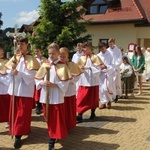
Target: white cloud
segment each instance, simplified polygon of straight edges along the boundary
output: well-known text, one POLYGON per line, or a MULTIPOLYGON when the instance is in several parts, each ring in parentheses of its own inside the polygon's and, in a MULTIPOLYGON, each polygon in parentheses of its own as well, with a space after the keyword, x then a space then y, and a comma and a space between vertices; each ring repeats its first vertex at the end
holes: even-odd
POLYGON ((28 12, 23 11, 19 13, 17 18, 15 18, 15 21, 20 24, 29 24, 36 20, 39 16, 38 11, 36 10, 32 10, 34 11, 28 12))

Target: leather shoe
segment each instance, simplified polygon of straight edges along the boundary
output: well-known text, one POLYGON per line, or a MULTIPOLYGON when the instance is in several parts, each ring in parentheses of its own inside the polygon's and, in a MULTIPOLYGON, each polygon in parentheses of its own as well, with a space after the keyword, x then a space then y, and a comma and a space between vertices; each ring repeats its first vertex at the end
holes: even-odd
POLYGON ((17 150, 18 149, 22 147, 22 143, 21 139, 17 138, 15 140, 14 146, 17 150))
POLYGON ((114 101, 116 104, 118 101, 118 97, 117 95, 114 101))
POLYGON ((82 115, 78 115, 76 119, 77 121, 77 123, 82 123, 82 115))
POLYGON ((49 147, 49 150, 55 150, 54 147, 49 147))
POLYGON ((99 108, 99 109, 103 109, 106 108, 106 104, 102 104, 99 108))
POLYGON ((90 119, 93 120, 95 117, 96 116, 95 113, 91 113, 90 119))
POLYGON ((110 100, 107 104, 107 108, 110 109, 111 108, 111 104, 110 100))
POLYGON ((38 115, 42 114, 42 110, 41 109, 37 107, 35 111, 37 115, 38 115))

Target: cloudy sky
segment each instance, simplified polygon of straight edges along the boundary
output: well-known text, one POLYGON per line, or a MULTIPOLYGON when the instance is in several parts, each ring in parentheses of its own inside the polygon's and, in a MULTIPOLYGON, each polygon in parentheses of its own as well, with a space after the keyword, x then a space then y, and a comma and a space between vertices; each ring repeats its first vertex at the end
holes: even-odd
POLYGON ((3 26, 0 28, 3 29, 10 27, 14 27, 15 24, 17 24, 20 28, 22 24, 29 24, 36 20, 39 17, 38 12, 38 7, 40 3, 40 0, 0 0, 0 13, 1 11, 3 15, 2 15, 1 19, 3 22, 3 26))

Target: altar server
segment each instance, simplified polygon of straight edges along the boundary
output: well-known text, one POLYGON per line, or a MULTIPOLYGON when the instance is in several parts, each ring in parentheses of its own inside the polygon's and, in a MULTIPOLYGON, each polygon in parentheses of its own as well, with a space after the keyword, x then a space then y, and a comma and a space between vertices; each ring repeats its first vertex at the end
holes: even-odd
POLYGON ((9 119, 9 133, 13 135, 15 135, 15 141, 14 146, 15 148, 19 148, 23 145, 21 139, 22 135, 28 135, 31 130, 30 126, 31 122, 31 116, 33 105, 34 85, 35 85, 34 78, 36 72, 39 68, 40 67, 38 62, 34 56, 29 53, 28 48, 28 39, 26 38, 19 38, 17 41, 17 47, 20 52, 20 53, 15 55, 6 63, 5 67, 7 68, 7 72, 12 75, 11 76, 11 81, 8 89, 8 93, 11 97, 11 99, 10 103, 11 103, 9 119), (14 114, 14 116, 11 115, 14 114))
POLYGON ((68 132, 65 119, 65 115, 64 96, 66 91, 68 87, 69 81, 72 78, 69 70, 68 69, 67 65, 63 63, 58 59, 59 53, 59 47, 57 43, 53 43, 48 46, 48 50, 49 56, 51 61, 48 63, 43 63, 39 70, 38 71, 35 77, 35 80, 37 89, 41 88, 41 92, 40 101, 43 105, 43 107, 44 117, 47 123, 49 136, 49 150, 53 150, 56 139, 62 139, 68 136, 68 132))
POLYGON ((94 119, 95 115, 95 109, 98 107, 99 103, 99 82, 100 66, 101 65, 103 64, 100 58, 92 52, 92 43, 88 42, 87 42, 83 44, 83 48, 84 56, 81 56, 78 62, 76 63, 80 66, 79 67, 83 69, 83 74, 81 74, 81 76, 79 80, 79 87, 77 95, 77 114, 78 112, 77 121, 78 123, 82 122, 82 116, 84 112, 90 109, 91 109, 91 114, 90 119, 94 119))
POLYGON ((69 81, 69 85, 65 94, 65 114, 67 129, 69 130, 73 129, 76 125, 76 84, 79 79, 80 75, 82 72, 82 71, 77 64, 73 63, 75 62, 70 61, 68 57, 69 57, 69 53, 67 48, 66 47, 62 47, 61 49, 60 47, 60 60, 65 63, 66 63, 70 71, 72 76, 72 80, 69 81))

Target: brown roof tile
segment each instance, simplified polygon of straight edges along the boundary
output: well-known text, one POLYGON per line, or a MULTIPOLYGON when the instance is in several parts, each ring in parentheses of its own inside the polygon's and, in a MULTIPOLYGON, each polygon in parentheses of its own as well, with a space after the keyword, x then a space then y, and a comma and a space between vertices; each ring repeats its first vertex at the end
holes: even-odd
MULTIPOLYGON (((121 0, 121 7, 122 5, 121 9, 115 10, 108 9, 105 14, 86 15, 85 16, 84 18, 87 20, 90 19, 92 19, 92 22, 104 23, 107 22, 117 22, 134 21, 142 21, 146 19, 147 19, 146 16, 145 11, 141 5, 140 4, 139 0, 121 0)), ((144 4, 148 3, 148 1, 150 0, 140 0, 144 2, 142 3, 144 4)), ((149 6, 150 5, 147 5, 147 9, 149 6)), ((148 11, 150 12, 150 8, 148 11)), ((150 20, 150 15, 149 18, 150 20)))
POLYGON ((139 1, 143 7, 144 10, 147 18, 150 23, 150 0, 139 0, 139 1))

